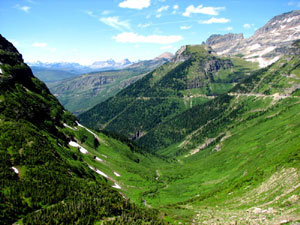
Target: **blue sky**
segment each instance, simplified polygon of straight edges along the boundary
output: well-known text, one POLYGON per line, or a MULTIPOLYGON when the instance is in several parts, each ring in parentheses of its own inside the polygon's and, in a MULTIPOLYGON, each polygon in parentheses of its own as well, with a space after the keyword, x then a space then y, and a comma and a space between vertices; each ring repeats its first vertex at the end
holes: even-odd
POLYGON ((38 61, 47 62, 78 62, 82 64, 89 64, 95 61, 111 59, 120 60, 126 58, 133 60, 153 58, 166 51, 173 53, 184 44, 200 44, 212 34, 224 34, 229 32, 238 33, 243 33, 246 38, 250 36, 273 17, 284 12, 300 9, 300 0, 191 0, 53 0, 0 0, 0 33, 14 44, 23 55, 25 61, 30 62, 38 61))

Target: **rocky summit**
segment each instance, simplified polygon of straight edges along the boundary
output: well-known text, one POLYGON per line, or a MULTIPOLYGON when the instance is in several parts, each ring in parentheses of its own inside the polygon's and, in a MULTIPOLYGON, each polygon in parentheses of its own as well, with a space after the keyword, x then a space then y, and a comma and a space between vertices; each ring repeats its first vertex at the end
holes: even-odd
POLYGON ((294 41, 300 38, 300 10, 294 11, 278 15, 271 19, 267 24, 256 31, 254 35, 249 38, 244 38, 242 34, 232 34, 232 33, 224 35, 213 35, 208 38, 205 44, 212 47, 219 55, 224 55, 228 56, 239 55, 248 61, 258 62, 261 68, 269 65, 278 60, 294 41))

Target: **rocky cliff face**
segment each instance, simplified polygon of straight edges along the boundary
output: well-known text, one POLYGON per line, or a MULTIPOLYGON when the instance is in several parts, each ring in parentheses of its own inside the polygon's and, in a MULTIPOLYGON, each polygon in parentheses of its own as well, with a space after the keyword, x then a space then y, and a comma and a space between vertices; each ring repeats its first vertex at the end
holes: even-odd
POLYGON ((187 59, 191 56, 182 54, 186 51, 187 47, 186 45, 184 46, 183 46, 176 52, 174 57, 172 58, 171 62, 182 62, 187 60, 187 59))
POLYGON ((211 35, 207 40, 205 45, 212 46, 215 51, 219 53, 220 52, 229 51, 229 52, 236 48, 244 39, 243 34, 238 34, 228 33, 230 34, 220 35, 211 35))
POLYGON ((286 13, 276 16, 272 19, 264 26, 256 31, 254 35, 249 38, 245 39, 243 38, 242 34, 213 35, 207 39, 206 44, 210 46, 220 55, 225 55, 230 56, 240 54, 248 61, 258 62, 261 67, 264 67, 278 60, 283 53, 289 48, 294 41, 300 38, 300 10, 296 10, 288 13, 286 13))

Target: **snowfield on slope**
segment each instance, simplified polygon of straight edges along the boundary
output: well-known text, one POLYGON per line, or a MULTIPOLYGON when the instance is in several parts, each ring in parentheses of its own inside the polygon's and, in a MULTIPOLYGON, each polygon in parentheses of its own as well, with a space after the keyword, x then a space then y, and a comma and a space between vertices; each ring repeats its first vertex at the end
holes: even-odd
POLYGON ((78 147, 81 153, 86 154, 88 153, 88 151, 77 143, 73 141, 71 141, 70 140, 69 145, 73 147, 78 147))

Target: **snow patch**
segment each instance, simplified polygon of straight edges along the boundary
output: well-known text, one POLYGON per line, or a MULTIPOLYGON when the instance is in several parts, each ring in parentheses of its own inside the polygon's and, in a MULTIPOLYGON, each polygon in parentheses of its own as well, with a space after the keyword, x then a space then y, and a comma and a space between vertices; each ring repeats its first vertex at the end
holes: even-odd
POLYGON ((108 177, 106 174, 101 171, 97 169, 96 172, 97 173, 105 177, 105 178, 109 178, 108 177))
POLYGON ((114 172, 114 175, 118 177, 122 176, 116 172, 114 172))
POLYGON ((77 143, 73 141, 71 141, 70 140, 69 145, 73 147, 78 147, 81 153, 86 154, 88 153, 88 151, 77 143))
POLYGON ((107 158, 107 156, 103 154, 101 155, 105 158, 107 158))
POLYGON ((76 130, 76 128, 71 127, 65 123, 63 125, 68 128, 72 130, 76 130))
POLYGON ((280 57, 281 56, 277 56, 271 60, 267 60, 261 57, 249 59, 246 59, 247 61, 258 62, 260 67, 262 68, 272 64, 273 63, 277 61, 280 57))
POLYGON ((2 75, 2 69, 0 67, 0 72, 2 75))
POLYGON ((295 19, 297 19, 297 17, 291 17, 287 19, 287 21, 288 23, 295 19))
POLYGON ((119 189, 122 189, 116 182, 112 187, 119 189))
POLYGON ((80 148, 80 152, 84 154, 87 154, 88 152, 85 148, 81 147, 80 148))
POLYGON ((261 47, 261 45, 257 43, 258 44, 255 44, 249 47, 249 51, 251 51, 257 49, 261 47))
POLYGON ((87 128, 76 121, 76 122, 78 126, 83 128, 87 130, 88 132, 92 134, 96 137, 98 136, 93 132, 87 128))
POLYGON ((95 169, 89 165, 88 166, 90 169, 95 171, 95 169))
POLYGON ((70 141, 69 144, 70 146, 75 147, 79 147, 81 146, 77 143, 73 141, 70 141))
POLYGON ((271 46, 267 48, 261 52, 260 51, 260 55, 264 55, 272 51, 276 48, 275 46, 271 46))
POLYGON ((13 169, 16 174, 19 174, 19 170, 17 168, 13 167, 10 168, 13 169))
POLYGON ((280 25, 281 30, 282 29, 286 28, 286 25, 280 25))
POLYGON ((95 160, 102 162, 103 160, 97 157, 96 156, 95 160))

